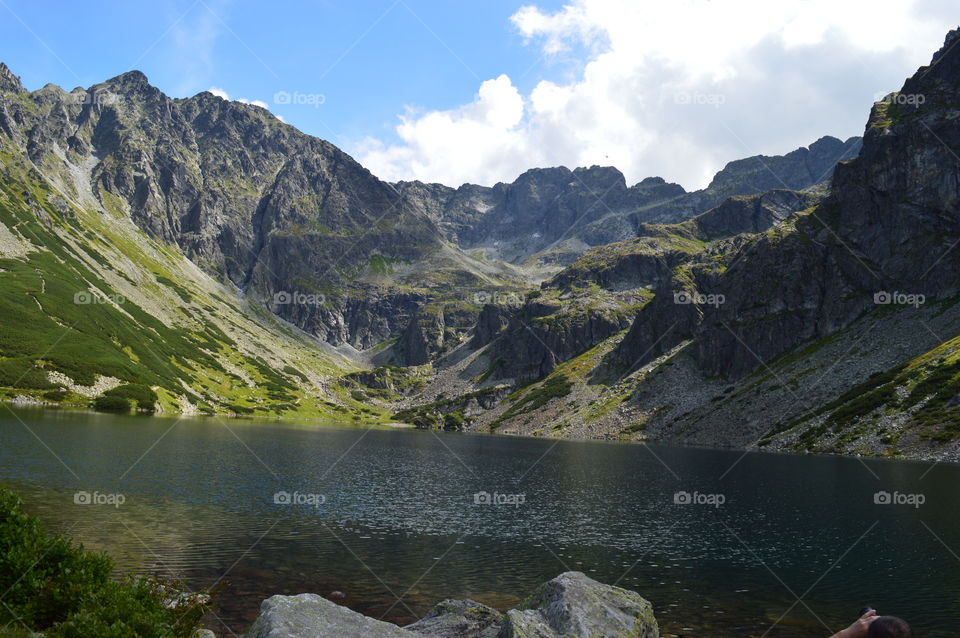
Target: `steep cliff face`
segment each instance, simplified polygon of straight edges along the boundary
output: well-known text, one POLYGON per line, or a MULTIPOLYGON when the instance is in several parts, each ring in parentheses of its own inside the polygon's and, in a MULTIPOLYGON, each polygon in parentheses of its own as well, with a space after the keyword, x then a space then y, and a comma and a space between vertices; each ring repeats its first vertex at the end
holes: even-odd
POLYGON ((687 337, 695 339, 697 363, 706 373, 738 378, 809 339, 829 335, 876 307, 874 295, 882 292, 947 297, 958 292, 958 256, 950 249, 960 236, 958 212, 958 162, 953 150, 960 141, 960 129, 957 125, 960 51, 951 46, 957 36, 952 32, 943 50, 902 87, 873 107, 859 158, 838 166, 828 198, 818 207, 744 244, 726 258, 729 264, 678 273, 641 312, 618 350, 621 362, 652 359, 687 337), (695 313, 673 302, 673 293, 682 290, 719 297, 723 304, 694 304, 695 313))
POLYGON ((533 256, 543 263, 569 264, 587 248, 629 239, 637 234, 641 224, 647 222, 672 223, 682 221, 717 206, 730 197, 756 194, 775 189, 804 189, 829 180, 837 163, 855 156, 860 148, 860 137, 844 141, 825 136, 807 148, 798 149, 783 156, 757 156, 729 163, 705 189, 688 193, 680 186, 656 177, 647 178, 635 185, 628 187, 622 174, 614 168, 596 166, 571 170, 562 167, 527 171, 511 184, 502 183, 490 188, 467 184, 457 189, 417 182, 396 183, 397 189, 417 201, 445 231, 450 238, 464 248, 482 247, 498 258, 520 264, 533 256))
POLYGON ((529 295, 523 304, 506 319, 494 310, 485 309, 482 317, 483 329, 476 331, 473 346, 484 345, 480 337, 485 336, 490 342, 485 354, 492 364, 485 378, 492 381, 505 380, 525 382, 543 378, 561 363, 580 354, 629 326, 633 315, 650 297, 649 291, 643 289, 620 292, 612 292, 590 288, 580 288, 568 291, 551 288, 545 288, 529 295))
POLYGON ((0 130, 6 134, 5 150, 28 157, 40 171, 71 192, 90 191, 97 206, 131 219, 152 238, 178 247, 206 272, 241 289, 290 322, 335 345, 349 344, 361 350, 398 334, 428 296, 448 294, 470 285, 489 287, 517 276, 492 264, 478 263, 449 245, 429 213, 329 143, 300 133, 259 107, 227 101, 206 92, 188 99, 171 99, 150 84, 141 72, 129 72, 88 89, 68 93, 52 85, 28 94, 5 66, 0 75, 5 95, 0 100, 0 130))

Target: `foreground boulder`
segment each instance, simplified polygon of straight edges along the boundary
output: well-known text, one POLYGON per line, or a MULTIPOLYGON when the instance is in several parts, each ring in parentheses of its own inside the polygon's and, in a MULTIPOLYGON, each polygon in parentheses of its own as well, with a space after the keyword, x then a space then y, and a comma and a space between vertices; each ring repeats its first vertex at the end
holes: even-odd
POLYGON ((636 593, 618 587, 601 584, 579 572, 566 572, 542 585, 519 608, 508 611, 500 638, 565 638, 569 636, 588 637, 659 638, 659 629, 650 603, 636 593))
POLYGON ((260 613, 245 638, 367 638, 375 636, 379 638, 410 638, 411 634, 395 625, 373 619, 336 604, 314 594, 301 594, 294 596, 272 596, 261 603, 260 613))
POLYGON ((246 638, 408 638, 659 638, 659 629, 649 602, 634 592, 600 583, 579 572, 566 572, 542 585, 517 608, 504 613, 471 600, 444 600, 420 620, 403 629, 362 615, 313 594, 302 594, 295 596, 273 596, 262 603, 260 613, 246 638))

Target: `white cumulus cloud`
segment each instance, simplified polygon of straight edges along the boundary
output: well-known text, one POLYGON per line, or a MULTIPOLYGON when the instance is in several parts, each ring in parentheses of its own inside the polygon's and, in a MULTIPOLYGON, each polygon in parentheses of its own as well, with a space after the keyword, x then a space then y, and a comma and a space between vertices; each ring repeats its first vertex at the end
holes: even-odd
POLYGON ((570 69, 574 79, 562 82, 543 80, 523 96, 506 74, 482 82, 473 101, 451 110, 406 109, 396 129, 397 141, 367 138, 351 150, 376 174, 388 180, 415 179, 452 184, 510 181, 527 168, 542 166, 615 165, 623 171, 631 183, 656 174, 691 188, 703 186, 726 161, 759 153, 780 154, 829 134, 843 136, 860 134, 876 93, 896 90, 917 67, 927 63, 956 18, 943 0, 622 0, 572 0, 558 11, 547 11, 534 4, 520 8, 511 18, 512 25, 530 46, 539 46, 548 63, 567 64, 571 55, 581 56, 570 69))
MULTIPOLYGON (((246 98, 238 98, 234 101, 244 104, 248 104, 260 107, 269 111, 269 106, 266 102, 259 100, 250 100, 246 98)), ((210 93, 225 100, 231 100, 230 96, 224 89, 215 86, 206 90, 210 93)), ((285 123, 284 117, 273 114, 276 118, 285 123)))
POLYGON ((231 100, 227 92, 221 88, 217 87, 211 87, 206 91, 212 94, 225 100, 231 100))

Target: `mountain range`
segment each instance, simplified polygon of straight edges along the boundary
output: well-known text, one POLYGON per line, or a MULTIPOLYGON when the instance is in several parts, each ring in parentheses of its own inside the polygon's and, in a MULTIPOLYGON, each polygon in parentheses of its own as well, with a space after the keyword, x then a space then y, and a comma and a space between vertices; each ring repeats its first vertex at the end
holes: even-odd
POLYGON ((702 190, 690 192, 657 176, 630 186, 615 167, 537 168, 493 187, 382 181, 331 143, 301 133, 256 105, 228 101, 207 92, 183 100, 166 96, 137 71, 69 92, 51 84, 31 92, 0 63, 0 394, 8 400, 84 406, 109 396, 131 400, 139 409, 186 413, 282 416, 363 423, 402 421, 425 427, 562 437, 660 440, 695 445, 945 458, 957 456, 960 437, 958 267, 960 170, 960 35, 954 30, 930 63, 872 108, 862 138, 820 140, 779 157, 756 156, 731 162, 702 190))

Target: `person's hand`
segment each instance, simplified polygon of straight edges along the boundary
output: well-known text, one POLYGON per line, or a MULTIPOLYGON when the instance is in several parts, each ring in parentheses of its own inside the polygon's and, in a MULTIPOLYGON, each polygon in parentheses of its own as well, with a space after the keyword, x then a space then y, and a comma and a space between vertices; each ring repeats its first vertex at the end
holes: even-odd
POLYGON ((876 619, 877 615, 876 610, 870 610, 862 616, 847 628, 835 634, 832 638, 865 638, 868 634, 869 625, 876 619))

